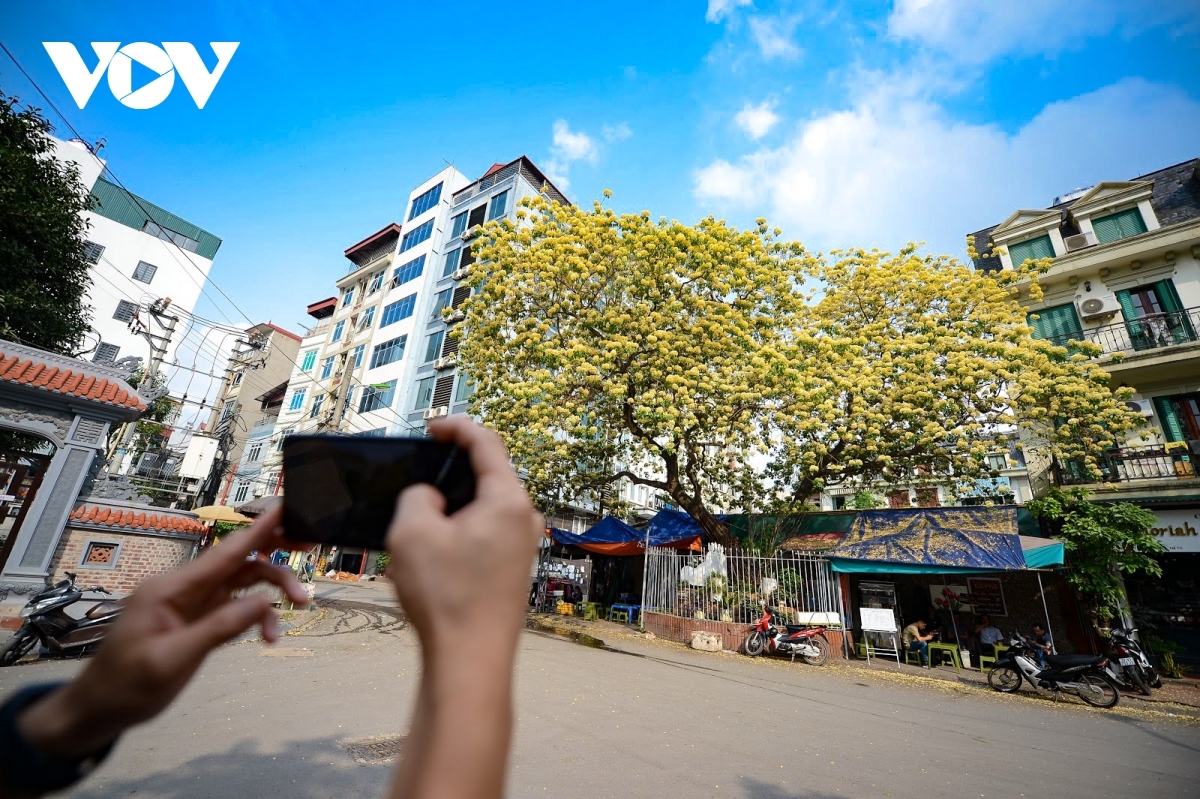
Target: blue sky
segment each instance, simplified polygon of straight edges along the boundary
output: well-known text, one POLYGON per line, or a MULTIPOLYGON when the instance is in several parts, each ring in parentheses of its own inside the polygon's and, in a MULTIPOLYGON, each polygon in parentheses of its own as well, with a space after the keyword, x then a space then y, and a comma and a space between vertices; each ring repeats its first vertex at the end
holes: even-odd
MULTIPOLYGON (((395 2, 372 4, 193 2, 182 6, 120 2, 8 4, 0 12, 2 39, 86 138, 106 138, 108 163, 126 186, 225 239, 210 276, 253 319, 299 328, 306 304, 332 293, 332 282, 346 270, 342 249, 400 217, 409 190, 450 161, 470 176, 523 153, 559 177, 572 200, 587 204, 610 186, 615 207, 694 221, 710 212, 742 226, 762 215, 814 249, 854 246, 898 247, 908 240, 926 240, 930 249, 963 256, 965 233, 1000 220, 1018 207, 1047 205, 1057 194, 1104 179, 1121 179, 1200 155, 1200 4, 1186 0, 1133 3, 1102 0, 826 2, 540 2, 516 4, 395 2), (72 41, 90 58, 89 41, 193 41, 212 66, 209 40, 242 43, 205 108, 199 111, 180 85, 157 109, 131 110, 117 103, 103 81, 84 110, 76 107, 40 42, 72 41)), ((0 86, 33 102, 34 90, 1 56, 0 86)), ((204 303, 197 312, 239 324, 246 321, 225 302, 204 303)))

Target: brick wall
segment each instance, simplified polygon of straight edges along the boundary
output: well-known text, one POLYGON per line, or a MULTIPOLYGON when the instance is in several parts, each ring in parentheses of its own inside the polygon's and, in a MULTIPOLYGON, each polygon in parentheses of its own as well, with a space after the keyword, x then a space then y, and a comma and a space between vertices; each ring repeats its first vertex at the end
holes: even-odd
MULTIPOLYGON (((717 634, 721 637, 723 650, 741 651, 744 640, 753 625, 741 623, 731 623, 712 620, 687 618, 652 612, 644 613, 643 624, 646 630, 661 638, 690 645, 692 632, 699 631, 717 634)), ((831 658, 844 658, 842 631, 827 630, 825 634, 829 642, 831 658)))
POLYGON ((66 570, 78 574, 78 583, 87 586, 99 585, 116 594, 129 594, 147 577, 173 570, 186 562, 193 549, 193 540, 143 535, 132 532, 116 532, 85 530, 68 527, 61 538, 50 567, 52 583, 64 579, 66 570), (90 568, 79 564, 89 541, 122 544, 114 568, 90 568))

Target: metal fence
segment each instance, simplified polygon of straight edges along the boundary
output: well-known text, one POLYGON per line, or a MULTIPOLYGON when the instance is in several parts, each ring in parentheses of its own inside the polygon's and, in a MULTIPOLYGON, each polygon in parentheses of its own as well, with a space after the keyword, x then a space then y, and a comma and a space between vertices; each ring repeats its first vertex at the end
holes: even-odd
POLYGON ((835 613, 845 622, 840 582, 827 561, 819 556, 790 552, 764 557, 727 551, 711 545, 703 555, 671 549, 651 547, 647 552, 643 605, 644 610, 682 617, 739 623, 752 623, 761 616, 764 603, 777 609, 794 624, 799 621, 797 614, 812 612, 835 613))

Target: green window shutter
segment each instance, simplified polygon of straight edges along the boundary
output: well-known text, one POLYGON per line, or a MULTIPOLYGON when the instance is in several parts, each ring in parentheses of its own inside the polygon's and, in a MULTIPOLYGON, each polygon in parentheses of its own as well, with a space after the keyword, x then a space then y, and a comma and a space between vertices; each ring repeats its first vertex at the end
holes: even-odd
POLYGON ((1143 324, 1135 322, 1141 315, 1140 308, 1135 305, 1128 290, 1122 290, 1115 293, 1122 310, 1122 314, 1126 322, 1126 327, 1133 349, 1139 351, 1151 348, 1153 345, 1143 324))
POLYGON ((1197 337, 1195 330, 1188 315, 1182 312, 1184 308, 1172 280, 1168 278, 1154 284, 1154 289, 1165 314, 1171 314, 1165 318, 1170 331, 1171 343, 1180 344, 1195 341, 1197 337))
POLYGON ((1034 334, 1035 338, 1052 340, 1056 343, 1062 345, 1069 339, 1083 340, 1082 327, 1073 303, 1063 304, 1036 312, 1037 319, 1030 318, 1029 322, 1034 328, 1034 334))
POLYGON ((1171 279, 1165 279, 1154 284, 1153 287, 1158 297, 1160 303, 1164 312, 1169 313, 1177 312, 1183 309, 1181 301, 1171 279))
POLYGON ((1129 290, 1121 290, 1115 294, 1121 306, 1123 316, 1126 321, 1131 321, 1138 318, 1140 309, 1133 303, 1129 290))
POLYGON ((1183 426, 1170 401, 1170 397, 1157 397, 1152 400, 1161 424, 1168 441, 1186 441, 1183 426))
POLYGON ((1009 246, 1010 259, 1014 267, 1019 266, 1027 260, 1045 258, 1053 258, 1055 254, 1049 234, 1037 238, 1009 246))
POLYGON ((1102 244, 1117 240, 1122 237, 1119 223, 1113 216, 1092 219, 1092 226, 1098 242, 1102 244))
POLYGON ((1093 229, 1099 243, 1106 243, 1146 232, 1146 227, 1139 208, 1132 208, 1113 214, 1097 218, 1092 221, 1093 229))

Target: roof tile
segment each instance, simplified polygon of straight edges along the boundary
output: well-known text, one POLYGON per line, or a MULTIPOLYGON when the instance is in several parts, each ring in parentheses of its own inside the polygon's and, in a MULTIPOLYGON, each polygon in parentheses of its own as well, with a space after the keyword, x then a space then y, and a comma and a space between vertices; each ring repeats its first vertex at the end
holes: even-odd
POLYGON ((139 397, 125 390, 121 381, 98 378, 81 370, 77 371, 17 357, 0 352, 0 380, 14 383, 42 388, 59 393, 86 399, 103 402, 140 411, 146 407, 139 397))
POLYGON ((165 513, 150 513, 116 509, 109 507, 80 503, 70 515, 70 520, 105 526, 150 530, 178 532, 193 534, 203 534, 207 529, 203 523, 196 519, 165 513))

